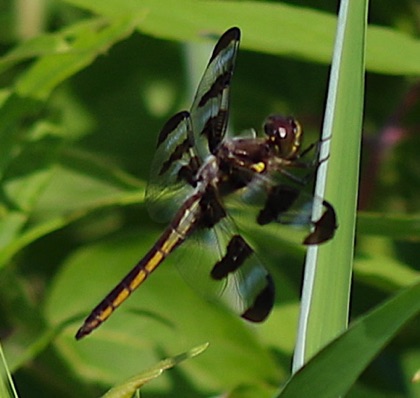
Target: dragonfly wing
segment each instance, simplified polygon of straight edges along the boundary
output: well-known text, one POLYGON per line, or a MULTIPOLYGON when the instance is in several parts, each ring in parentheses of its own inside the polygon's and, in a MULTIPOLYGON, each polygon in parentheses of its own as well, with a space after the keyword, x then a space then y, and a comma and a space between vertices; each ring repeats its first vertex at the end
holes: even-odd
POLYGON ((275 290, 272 278, 260 261, 252 248, 238 232, 236 226, 230 218, 224 217, 212 227, 199 229, 174 253, 174 260, 182 276, 196 291, 208 298, 216 298, 247 320, 255 322, 261 322, 267 317, 273 307, 275 290))
POLYGON ((230 84, 233 73, 237 53, 240 41, 240 30, 237 28, 231 28, 222 35, 214 49, 206 69, 200 82, 191 109, 191 113, 194 137, 194 141, 197 152, 202 159, 210 152, 213 153, 214 150, 224 137, 226 132, 228 121, 229 109, 230 84))
POLYGON ((184 199, 192 193, 195 183, 194 178, 199 168, 211 151, 218 145, 225 135, 228 119, 229 89, 240 38, 240 32, 238 28, 232 28, 223 34, 216 45, 198 88, 190 112, 184 111, 173 116, 165 125, 159 135, 157 149, 152 165, 150 178, 146 196, 148 208, 152 217, 159 221, 169 221, 182 204, 184 199))
POLYGON ((263 226, 272 223, 277 223, 292 226, 307 231, 303 241, 305 245, 319 244, 329 240, 333 237, 337 226, 337 219, 335 211, 332 205, 328 202, 317 196, 315 196, 304 190, 302 186, 297 184, 282 176, 276 179, 271 176, 266 176, 257 174, 239 196, 241 200, 237 200, 238 196, 231 201, 227 201, 232 208, 232 213, 240 217, 241 213, 247 215, 252 215, 257 224, 263 226), (319 219, 313 221, 313 210, 314 206, 321 206, 323 210, 319 219))
POLYGON ((150 215, 156 220, 162 222, 170 221, 187 197, 191 195, 194 189, 193 177, 201 164, 201 160, 196 156, 191 138, 192 132, 192 124, 190 114, 184 110, 172 117, 165 125, 160 132, 156 152, 152 164, 149 182, 146 192, 146 201, 150 215))

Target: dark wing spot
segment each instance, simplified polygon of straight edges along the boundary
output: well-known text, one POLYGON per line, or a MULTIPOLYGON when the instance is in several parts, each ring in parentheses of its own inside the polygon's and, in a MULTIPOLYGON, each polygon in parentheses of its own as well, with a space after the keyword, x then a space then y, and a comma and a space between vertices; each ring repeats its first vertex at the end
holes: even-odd
POLYGON ((271 276, 267 273, 266 279, 267 283, 265 287, 261 292, 256 298, 252 306, 245 311, 241 316, 243 318, 253 322, 260 322, 264 321, 271 311, 274 304, 275 294, 275 286, 271 276))
POLYGON ((190 147, 190 141, 188 137, 183 141, 183 142, 179 144, 171 154, 169 158, 163 163, 159 173, 160 176, 170 169, 171 165, 176 161, 182 158, 183 154, 187 152, 190 147))
POLYGON ((176 114, 167 121, 160 132, 158 138, 157 147, 159 147, 167 138, 173 131, 177 129, 178 125, 184 120, 190 117, 190 116, 189 112, 185 111, 183 111, 176 114))
POLYGON ((257 221, 259 225, 265 225, 273 221, 277 220, 280 214, 290 209, 298 197, 300 192, 296 189, 283 185, 279 185, 272 188, 269 193, 265 204, 263 209, 258 213, 257 221))
POLYGON ((219 280, 225 278, 228 274, 233 272, 237 270, 246 260, 253 252, 251 248, 244 240, 240 235, 234 235, 230 241, 228 245, 226 254, 224 256, 220 261, 216 263, 211 272, 212 279, 219 280))
POLYGON ((218 76, 207 92, 204 93, 201 98, 198 105, 199 107, 203 107, 207 102, 213 98, 218 97, 229 84, 230 81, 232 76, 232 70, 229 70, 218 76))
POLYGON ((226 216, 226 212, 217 195, 214 188, 210 186, 208 186, 202 197, 200 201, 201 215, 199 222, 199 227, 206 228, 211 228, 220 220, 226 216))
POLYGON ((209 62, 210 63, 219 55, 221 51, 222 51, 229 46, 231 42, 238 41, 240 40, 240 29, 236 27, 232 27, 223 34, 218 41, 214 49, 209 62))
POLYGON ((178 172, 178 180, 183 180, 187 182, 191 186, 195 187, 197 183, 196 177, 198 170, 200 166, 200 162, 197 156, 192 156, 188 164, 181 167, 178 172))
POLYGON ((306 245, 319 244, 329 240, 333 237, 338 226, 337 223, 337 219, 335 211, 332 205, 328 201, 323 201, 323 204, 326 209, 322 216, 318 221, 314 222, 314 231, 305 238, 303 243, 306 245))

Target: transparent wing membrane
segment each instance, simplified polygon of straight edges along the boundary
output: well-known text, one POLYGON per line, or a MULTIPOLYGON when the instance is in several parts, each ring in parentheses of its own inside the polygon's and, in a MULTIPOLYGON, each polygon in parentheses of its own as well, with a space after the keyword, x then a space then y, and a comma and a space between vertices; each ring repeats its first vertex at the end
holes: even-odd
POLYGON ((242 316, 247 312, 255 314, 253 320, 249 314, 247 319, 256 322, 263 321, 272 308, 274 300, 274 286, 269 274, 252 249, 238 233, 236 226, 230 218, 223 218, 211 229, 201 229, 195 232, 174 254, 173 260, 183 277, 197 292, 205 297, 221 301, 232 310, 242 316), (256 305, 256 300, 264 291, 267 296, 256 305), (232 241, 240 242, 232 250, 228 249, 232 241), (214 269, 221 264, 218 275, 214 275, 214 269))
POLYGON ((192 128, 190 114, 184 111, 177 114, 168 121, 163 128, 159 136, 157 149, 152 164, 149 182, 146 192, 146 200, 149 212, 152 218, 161 222, 166 222, 170 221, 176 212, 180 208, 187 197, 191 195, 194 189, 192 185, 183 177, 181 170, 188 169, 193 164, 198 168, 201 162, 196 157, 193 149, 191 140, 192 128))

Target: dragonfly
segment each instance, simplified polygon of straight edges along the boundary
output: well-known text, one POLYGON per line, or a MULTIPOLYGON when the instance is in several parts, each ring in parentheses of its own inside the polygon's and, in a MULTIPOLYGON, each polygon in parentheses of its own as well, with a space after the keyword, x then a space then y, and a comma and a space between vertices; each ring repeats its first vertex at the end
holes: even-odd
POLYGON ((273 278, 261 262, 257 254, 241 233, 225 203, 230 196, 243 203, 245 208, 255 209, 255 224, 262 226, 272 223, 292 224, 309 227, 302 244, 309 245, 319 244, 331 239, 337 227, 336 214, 333 205, 318 197, 322 210, 321 217, 313 222, 311 214, 315 198, 302 192, 307 179, 295 175, 294 170, 315 170, 321 161, 309 161, 304 158, 312 147, 302 149, 303 130, 299 122, 292 117, 275 114, 267 116, 263 125, 264 135, 230 136, 226 134, 228 125, 230 88, 241 36, 240 28, 232 27, 222 35, 215 46, 196 93, 190 110, 177 113, 166 122, 159 134, 146 195, 146 201, 152 217, 169 224, 148 252, 91 312, 77 332, 76 339, 81 339, 98 327, 146 280, 171 253, 185 249, 195 267, 183 270, 198 290, 220 298, 244 319, 253 322, 263 322, 270 313, 275 301, 275 287, 273 278))

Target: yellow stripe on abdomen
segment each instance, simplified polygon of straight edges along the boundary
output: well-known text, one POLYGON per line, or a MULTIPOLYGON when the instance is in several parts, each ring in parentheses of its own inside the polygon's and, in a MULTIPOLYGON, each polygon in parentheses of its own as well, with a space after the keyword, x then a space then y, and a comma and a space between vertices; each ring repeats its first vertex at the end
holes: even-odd
POLYGON ((169 235, 160 247, 157 243, 152 250, 120 283, 121 289, 120 293, 114 298, 109 306, 114 309, 121 305, 129 296, 132 292, 140 286, 146 279, 160 264, 173 249, 178 244, 183 240, 173 229, 169 234, 169 235))
POLYGON ((77 333, 75 338, 80 339, 96 328, 110 316, 116 308, 122 304, 130 295, 133 291, 141 285, 147 278, 160 264, 178 245, 182 243, 187 235, 194 227, 197 215, 200 211, 200 195, 192 197, 186 202, 181 210, 177 214, 171 227, 167 228, 153 247, 127 275, 106 297, 91 313, 86 319, 84 323, 77 333))
POLYGON ((175 229, 168 230, 149 252, 130 272, 108 295, 91 313, 77 333, 75 338, 80 339, 96 328, 110 316, 116 308, 120 306, 130 295, 133 291, 141 285, 147 278, 160 264, 172 250, 184 240, 184 236, 178 233, 175 229))

